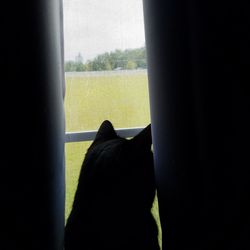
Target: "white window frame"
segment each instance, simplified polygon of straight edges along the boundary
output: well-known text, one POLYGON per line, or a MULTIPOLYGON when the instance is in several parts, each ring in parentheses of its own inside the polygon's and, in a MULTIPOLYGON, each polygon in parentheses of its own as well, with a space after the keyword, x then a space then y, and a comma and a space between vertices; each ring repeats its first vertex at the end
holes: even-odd
MULTIPOLYGON (((84 131, 70 132, 66 132, 65 137, 65 143, 75 142, 88 141, 93 141, 96 135, 97 131, 98 130, 92 130, 88 131, 84 131)), ((125 138, 132 137, 133 137, 143 130, 143 127, 133 127, 131 128, 123 128, 117 129, 115 130, 119 137, 120 136, 125 138)))

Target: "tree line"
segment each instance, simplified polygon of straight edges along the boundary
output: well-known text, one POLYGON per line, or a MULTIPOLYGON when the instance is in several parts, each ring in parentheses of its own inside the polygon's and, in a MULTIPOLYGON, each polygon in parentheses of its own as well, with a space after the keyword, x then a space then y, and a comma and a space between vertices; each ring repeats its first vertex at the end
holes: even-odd
POLYGON ((65 72, 95 71, 118 70, 127 69, 125 70, 139 69, 143 69, 147 68, 146 50, 144 46, 141 48, 134 49, 118 50, 118 49, 112 52, 107 52, 97 56, 92 60, 88 60, 85 64, 83 61, 83 56, 79 53, 75 60, 65 61, 65 72))

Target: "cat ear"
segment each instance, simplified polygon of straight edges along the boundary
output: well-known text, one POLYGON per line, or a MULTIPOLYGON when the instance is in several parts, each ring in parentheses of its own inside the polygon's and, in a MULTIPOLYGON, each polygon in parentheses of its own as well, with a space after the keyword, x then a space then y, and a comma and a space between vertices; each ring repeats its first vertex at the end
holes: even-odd
POLYGON ((132 139, 131 140, 134 146, 141 148, 147 149, 151 149, 152 141, 151 128, 151 124, 150 124, 145 128, 137 135, 132 139))
POLYGON ((107 120, 105 120, 101 125, 96 135, 94 142, 101 141, 105 141, 117 138, 118 137, 115 131, 111 122, 107 120))

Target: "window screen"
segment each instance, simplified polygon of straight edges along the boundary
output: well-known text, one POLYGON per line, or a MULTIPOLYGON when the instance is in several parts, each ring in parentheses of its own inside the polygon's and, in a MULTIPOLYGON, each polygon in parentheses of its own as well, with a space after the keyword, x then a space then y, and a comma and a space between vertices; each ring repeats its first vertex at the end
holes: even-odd
MULTIPOLYGON (((64 26, 65 60, 66 94, 65 101, 66 123, 66 132, 73 132, 97 130, 103 120, 107 119, 111 121, 116 129, 123 128, 144 127, 150 123, 148 88, 146 54, 143 17, 142 0, 105 0, 101 1, 97 0, 64 0, 64 26)), ((79 143, 67 143, 66 148, 67 188, 66 213, 68 215, 72 202, 74 188, 70 187, 76 185, 80 166, 86 149, 89 145, 89 141, 79 143), (68 192, 68 188, 73 191, 68 192)))
MULTIPOLYGON (((78 141, 77 135, 90 131, 97 130, 102 122, 107 119, 111 121, 116 129, 123 128, 127 129, 145 127, 150 123, 148 87, 147 65, 144 30, 142 0, 64 0, 64 26, 66 94, 65 98, 66 130, 68 134, 75 133, 78 141)), ((65 217, 67 218, 70 212, 76 189, 81 166, 85 153, 92 141, 83 141, 66 143, 66 206, 65 217)), ((153 209, 159 228, 159 239, 161 244, 161 231, 158 210, 158 204, 156 200, 153 209)))
MULTIPOLYGON (((107 119, 111 121, 116 129, 123 128, 127 129, 147 126, 150 122, 148 87, 146 52, 145 44, 142 1, 138 0, 64 0, 64 20, 65 66, 66 90, 65 104, 66 120, 66 132, 73 133, 97 130, 102 122, 107 119)), ((65 215, 67 219, 70 212, 77 184, 80 169, 86 150, 92 141, 72 142, 66 144, 66 210, 65 215)), ((157 203, 155 209, 157 211, 157 203)))

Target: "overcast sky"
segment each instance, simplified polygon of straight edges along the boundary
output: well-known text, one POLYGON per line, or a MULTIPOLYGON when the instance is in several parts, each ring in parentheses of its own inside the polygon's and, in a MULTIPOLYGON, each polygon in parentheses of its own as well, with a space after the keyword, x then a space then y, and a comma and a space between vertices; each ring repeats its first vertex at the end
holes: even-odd
POLYGON ((65 56, 65 60, 73 59, 73 61, 79 52, 80 52, 83 57, 84 61, 94 58, 98 54, 112 51, 116 49, 137 48, 145 45, 143 17, 142 0, 63 0, 64 4, 64 22, 65 56))

